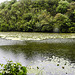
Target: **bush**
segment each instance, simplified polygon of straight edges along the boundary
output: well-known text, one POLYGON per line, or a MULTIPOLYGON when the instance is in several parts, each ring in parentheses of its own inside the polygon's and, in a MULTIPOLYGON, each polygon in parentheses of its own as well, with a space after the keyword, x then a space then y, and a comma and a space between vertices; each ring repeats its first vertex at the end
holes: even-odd
POLYGON ((2 68, 3 67, 2 71, 1 69, 2 73, 0 74, 5 75, 27 75, 27 71, 26 67, 23 66, 19 63, 13 63, 12 61, 8 61, 6 65, 0 64, 2 68))

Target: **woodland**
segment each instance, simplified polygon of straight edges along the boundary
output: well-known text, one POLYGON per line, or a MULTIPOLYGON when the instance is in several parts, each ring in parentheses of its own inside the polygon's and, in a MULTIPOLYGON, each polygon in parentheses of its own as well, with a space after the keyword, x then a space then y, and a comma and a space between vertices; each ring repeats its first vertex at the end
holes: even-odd
POLYGON ((6 1, 0 4, 0 32, 14 31, 21 32, 52 32, 50 33, 54 32, 67 33, 75 33, 75 0, 13 0, 9 1, 6 1))

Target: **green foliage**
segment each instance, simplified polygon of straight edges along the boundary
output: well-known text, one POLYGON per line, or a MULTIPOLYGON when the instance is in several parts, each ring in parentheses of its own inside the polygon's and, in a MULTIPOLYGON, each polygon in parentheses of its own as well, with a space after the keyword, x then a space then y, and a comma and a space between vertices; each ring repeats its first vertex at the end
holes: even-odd
POLYGON ((41 30, 42 31, 48 32, 52 32, 53 30, 52 26, 48 25, 44 25, 41 30))
POLYGON ((0 9, 3 9, 5 7, 5 3, 3 3, 0 5, 0 9))
POLYGON ((75 10, 71 13, 70 18, 72 20, 70 21, 75 22, 75 10))
POLYGON ((61 32, 65 32, 63 33, 68 32, 69 32, 69 27, 71 26, 70 21, 70 19, 66 16, 62 14, 58 13, 57 15, 56 13, 55 20, 55 27, 59 28, 60 33, 61 32))
POLYGON ((71 27, 70 29, 69 27, 69 32, 74 33, 75 33, 75 27, 71 27))
POLYGON ((59 4, 56 10, 58 13, 66 13, 67 11, 68 6, 69 8, 69 2, 67 1, 61 1, 63 0, 59 1, 59 4))
POLYGON ((71 25, 73 25, 74 22, 75 24, 75 2, 73 0, 69 1, 71 0, 18 0, 20 1, 14 0, 10 0, 12 1, 6 1, 0 4, 0 31, 15 31, 28 32, 32 31, 41 32, 53 32, 54 27, 56 27, 60 29, 60 32, 71 32, 69 29, 69 31, 67 30, 71 27, 75 27, 71 25), (62 14, 60 17, 54 18, 59 15, 56 14, 60 14, 58 13, 62 14), (66 15, 63 15, 64 14, 66 15))
POLYGON ((19 63, 13 63, 12 61, 8 61, 6 65, 0 64, 2 65, 0 66, 4 68, 0 71, 2 71, 1 75, 27 75, 27 71, 26 67, 23 66, 19 63))
POLYGON ((30 13, 25 13, 27 14, 23 14, 23 18, 25 21, 26 19, 28 23, 31 19, 32 17, 32 14, 30 13))

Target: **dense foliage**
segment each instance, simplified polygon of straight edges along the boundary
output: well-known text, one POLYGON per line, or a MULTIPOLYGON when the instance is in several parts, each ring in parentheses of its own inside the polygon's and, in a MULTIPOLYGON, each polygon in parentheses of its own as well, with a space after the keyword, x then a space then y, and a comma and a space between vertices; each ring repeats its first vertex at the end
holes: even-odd
POLYGON ((7 64, 3 65, 4 64, 0 64, 2 66, 0 67, 4 67, 1 69, 1 71, 0 75, 27 75, 27 71, 26 67, 23 66, 19 63, 13 63, 12 61, 8 61, 7 64))
POLYGON ((75 32, 75 1, 73 0, 17 0, 19 1, 15 0, 10 0, 12 1, 6 1, 0 4, 0 31, 15 31, 28 32, 32 31, 30 32, 75 32))

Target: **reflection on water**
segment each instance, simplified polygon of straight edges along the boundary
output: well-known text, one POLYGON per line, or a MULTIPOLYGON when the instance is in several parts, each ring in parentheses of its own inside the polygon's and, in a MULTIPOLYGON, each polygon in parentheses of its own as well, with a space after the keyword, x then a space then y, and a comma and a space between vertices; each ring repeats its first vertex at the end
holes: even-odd
POLYGON ((28 68, 28 75, 37 75, 35 74, 42 75, 74 75, 75 73, 75 39, 52 39, 37 41, 17 41, 7 40, 1 39, 0 42, 1 40, 0 49, 0 63, 4 63, 5 65, 6 61, 7 60, 11 60, 15 62, 19 62, 23 65, 27 66, 28 68), (4 41, 1 41, 2 40, 4 41), (2 44, 4 45, 1 45, 2 44))

